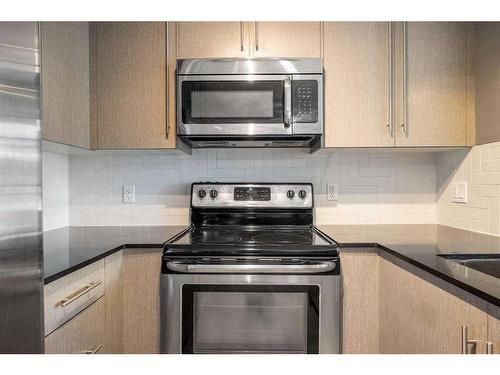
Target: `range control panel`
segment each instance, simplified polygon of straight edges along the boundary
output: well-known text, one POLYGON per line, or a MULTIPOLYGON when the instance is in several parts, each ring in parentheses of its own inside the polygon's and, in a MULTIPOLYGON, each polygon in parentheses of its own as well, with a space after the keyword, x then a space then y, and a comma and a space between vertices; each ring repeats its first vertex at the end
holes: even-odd
POLYGON ((197 183, 192 185, 191 202, 193 207, 240 207, 283 208, 313 208, 313 191, 312 184, 305 183, 295 184, 261 184, 257 183, 247 184, 197 183))

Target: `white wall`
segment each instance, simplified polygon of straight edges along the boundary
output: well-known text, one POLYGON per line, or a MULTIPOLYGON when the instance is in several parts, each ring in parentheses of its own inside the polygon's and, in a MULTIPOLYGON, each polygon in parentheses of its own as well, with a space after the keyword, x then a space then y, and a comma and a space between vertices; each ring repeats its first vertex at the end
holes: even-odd
POLYGON ((302 150, 271 150, 239 149, 235 150, 194 150, 192 155, 174 155, 162 152, 93 153, 87 156, 69 156, 69 187, 70 225, 163 225, 188 223, 189 191, 191 182, 202 181, 274 181, 313 182, 315 191, 316 221, 321 224, 394 223, 436 223, 436 155, 421 153, 412 154, 393 151, 361 151, 349 150, 330 153, 323 151, 311 155, 302 150), (338 202, 326 201, 326 182, 338 182, 340 194, 338 202), (136 203, 122 203, 122 185, 136 185, 136 203))
POLYGON ((438 156, 437 171, 437 211, 438 223, 464 229, 496 235, 500 235, 500 142, 497 142, 473 147, 469 152, 464 151, 444 154, 438 156), (451 182, 468 182, 468 203, 451 203, 451 182))
POLYGON ((42 195, 43 217, 43 230, 48 230, 68 226, 69 224, 69 201, 68 197, 69 191, 69 160, 68 156, 49 152, 42 152, 42 195))

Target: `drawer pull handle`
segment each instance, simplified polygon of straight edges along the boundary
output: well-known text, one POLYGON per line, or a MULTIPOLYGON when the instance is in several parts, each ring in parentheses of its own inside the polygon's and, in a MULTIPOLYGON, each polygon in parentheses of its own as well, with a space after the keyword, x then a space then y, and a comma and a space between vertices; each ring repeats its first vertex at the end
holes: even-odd
POLYGON ((61 306, 64 307, 70 304, 76 300, 92 290, 102 284, 102 281, 96 281, 89 284, 85 285, 82 289, 67 297, 63 299, 61 299, 61 306))
POLYGON ((470 340, 468 337, 468 327, 466 326, 462 326, 462 354, 476 354, 476 349, 478 341, 476 340, 470 340), (469 350, 469 345, 471 345, 473 350, 469 350))
POLYGON ((493 343, 491 342, 487 342, 486 345, 486 354, 494 354, 493 345, 493 343))
POLYGON ((81 353, 86 354, 95 354, 102 348, 102 344, 97 345, 95 348, 88 350, 86 350, 81 353))

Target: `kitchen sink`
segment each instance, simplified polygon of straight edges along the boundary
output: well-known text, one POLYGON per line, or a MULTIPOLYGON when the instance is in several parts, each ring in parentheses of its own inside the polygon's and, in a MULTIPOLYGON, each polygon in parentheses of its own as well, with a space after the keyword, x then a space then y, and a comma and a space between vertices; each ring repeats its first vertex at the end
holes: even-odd
POLYGON ((438 254, 438 256, 451 261, 462 264, 464 266, 475 270, 495 277, 500 279, 500 254, 438 254))

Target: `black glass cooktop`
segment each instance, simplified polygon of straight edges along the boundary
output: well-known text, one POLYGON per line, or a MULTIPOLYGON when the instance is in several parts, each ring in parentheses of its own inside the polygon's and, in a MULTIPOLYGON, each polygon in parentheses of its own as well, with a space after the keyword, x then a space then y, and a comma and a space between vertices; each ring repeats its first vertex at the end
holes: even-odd
POLYGON ((242 252, 247 252, 253 249, 260 252, 271 253, 296 252, 328 252, 331 254, 337 254, 337 244, 332 240, 321 232, 314 228, 293 228, 289 227, 269 228, 265 227, 251 228, 221 228, 217 227, 213 228, 190 228, 169 243, 165 243, 165 249, 170 252, 182 250, 187 252, 191 251, 196 252, 229 252, 233 253, 242 252))

